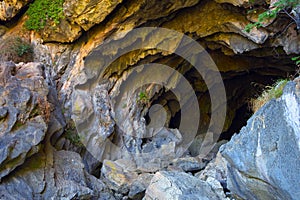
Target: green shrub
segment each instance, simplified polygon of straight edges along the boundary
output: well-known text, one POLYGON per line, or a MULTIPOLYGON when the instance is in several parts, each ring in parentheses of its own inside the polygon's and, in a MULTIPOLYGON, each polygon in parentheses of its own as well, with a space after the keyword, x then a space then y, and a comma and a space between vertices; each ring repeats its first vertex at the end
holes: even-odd
POLYGON ((265 91, 257 98, 253 99, 251 99, 250 104, 252 111, 255 112, 259 109, 266 103, 270 101, 270 100, 274 98, 278 98, 282 95, 283 91, 284 88, 288 81, 289 80, 283 79, 285 80, 278 80, 275 84, 271 86, 267 86, 265 91))
POLYGON ((64 0, 36 0, 31 4, 30 4, 29 8, 26 13, 28 15, 28 19, 25 23, 25 27, 29 30, 36 30, 36 31, 40 30, 44 28, 47 22, 48 22, 53 26, 57 26, 60 22, 60 20, 64 18, 63 10, 63 6, 64 0))
POLYGON ((33 61, 33 48, 31 44, 26 40, 17 36, 10 36, 0 41, 0 61, 12 61, 16 63, 21 62, 29 62, 33 61))
MULTIPOLYGON (((287 13, 286 9, 293 8, 295 8, 298 4, 299 6, 299 0, 279 0, 275 3, 274 4, 272 9, 269 9, 262 13, 258 15, 258 21, 254 23, 247 24, 244 30, 247 32, 249 32, 255 27, 257 27, 258 28, 263 26, 263 22, 265 22, 268 20, 276 18, 279 12, 283 10, 287 13)), ((295 20, 295 19, 288 14, 288 16, 295 20)), ((296 23, 298 22, 296 21, 295 21, 296 23)))

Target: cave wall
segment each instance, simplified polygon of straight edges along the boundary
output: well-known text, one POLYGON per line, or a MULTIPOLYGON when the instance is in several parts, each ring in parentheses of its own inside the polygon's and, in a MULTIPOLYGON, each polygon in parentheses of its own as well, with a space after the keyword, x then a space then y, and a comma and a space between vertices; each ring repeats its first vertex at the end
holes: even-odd
MULTIPOLYGON (((295 66, 290 59, 293 55, 300 53, 300 37, 295 29, 296 25, 286 26, 292 21, 287 17, 282 17, 275 20, 268 26, 257 29, 255 28, 248 33, 244 31, 245 26, 258 16, 255 14, 246 12, 253 6, 246 1, 221 1, 198 0, 178 1, 174 0, 164 1, 145 0, 139 1, 107 1, 95 2, 66 0, 62 7, 65 16, 57 26, 53 28, 49 22, 41 31, 27 31, 23 26, 28 16, 24 13, 28 7, 29 1, 2 2, 0 15, 2 39, 15 34, 28 39, 34 46, 34 61, 41 62, 46 66, 46 73, 51 79, 51 84, 55 85, 67 123, 72 124, 71 116, 75 109, 72 100, 74 87, 85 81, 85 72, 92 66, 98 66, 99 59, 94 55, 98 47, 110 40, 123 40, 128 32, 136 28, 147 27, 158 27, 171 29, 185 34, 202 45, 209 54, 218 68, 224 81, 227 98, 227 115, 223 129, 224 132, 229 132, 233 119, 240 117, 236 115, 237 111, 247 105, 249 99, 258 95, 258 91, 278 78, 294 75, 295 66)), ((114 98, 117 92, 133 68, 141 64, 156 63, 167 65, 178 71, 187 78, 198 98, 200 114, 198 134, 204 133, 207 129, 211 114, 210 99, 205 82, 201 76, 188 62, 171 52, 162 51, 157 49, 139 49, 125 54, 112 64, 108 70, 104 72, 100 81, 109 80, 100 87, 107 101, 102 103, 109 108, 113 103, 109 101, 114 98)), ((176 98, 167 90, 156 85, 143 88, 149 91, 149 102, 138 108, 136 97, 127 104, 135 108, 134 115, 123 120, 130 123, 137 122, 141 128, 144 123, 142 119, 146 114, 153 103, 160 103, 167 111, 167 125, 177 128, 180 117, 180 108, 176 103, 176 98)), ((98 125, 94 127, 103 130, 108 136, 119 131, 114 129, 114 122, 110 117, 111 113, 104 113, 106 126, 98 125)), ((61 132, 53 136, 52 142, 59 148, 71 148, 61 132)), ((169 42, 170 46, 175 45, 174 38, 161 38, 161 43, 169 42)), ((256 7, 266 8, 270 5, 262 1, 257 3, 256 7)), ((143 40, 150 36, 145 33, 143 40)), ((125 44, 124 49, 132 44, 125 44)), ((80 105, 87 109, 95 109, 80 105)), ((90 91, 87 87, 86 92, 90 91)))

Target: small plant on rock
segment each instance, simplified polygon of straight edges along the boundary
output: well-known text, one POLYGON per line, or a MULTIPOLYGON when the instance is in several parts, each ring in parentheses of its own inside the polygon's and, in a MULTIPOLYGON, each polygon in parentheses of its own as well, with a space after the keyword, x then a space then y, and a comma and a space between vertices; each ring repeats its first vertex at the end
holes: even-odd
POLYGON ((26 40, 23 38, 16 36, 10 36, 0 41, 0 61, 12 61, 16 63, 21 62, 29 62, 33 61, 33 48, 31 44, 26 40))
POLYGON ((76 129, 75 125, 73 121, 71 121, 67 126, 65 130, 65 132, 64 137, 69 140, 72 144, 78 147, 84 147, 84 146, 81 141, 80 137, 77 132, 76 129))
POLYGON ((250 100, 250 105, 253 112, 255 112, 259 109, 266 103, 268 102, 272 99, 281 97, 282 93, 283 95, 283 90, 288 81, 289 80, 283 79, 285 80, 280 80, 275 83, 275 84, 271 86, 267 86, 265 91, 257 98, 253 99, 250 100))
POLYGON ((269 20, 276 18, 280 12, 282 12, 290 18, 291 18, 296 25, 298 30, 300 29, 300 5, 299 0, 278 0, 272 5, 273 6, 262 13, 258 15, 258 19, 257 22, 248 24, 245 28, 244 31, 249 32, 255 27, 259 28, 263 26, 263 23, 269 20))
POLYGON ((150 101, 150 100, 146 92, 142 91, 141 91, 138 96, 137 102, 140 104, 144 105, 148 105, 150 101))
POLYGON ((57 26, 60 22, 60 20, 64 18, 63 10, 63 6, 64 0, 36 0, 31 4, 30 4, 29 8, 26 13, 28 15, 28 19, 25 23, 25 27, 29 30, 35 30, 37 31, 42 29, 45 27, 46 23, 48 23, 52 26, 57 26))

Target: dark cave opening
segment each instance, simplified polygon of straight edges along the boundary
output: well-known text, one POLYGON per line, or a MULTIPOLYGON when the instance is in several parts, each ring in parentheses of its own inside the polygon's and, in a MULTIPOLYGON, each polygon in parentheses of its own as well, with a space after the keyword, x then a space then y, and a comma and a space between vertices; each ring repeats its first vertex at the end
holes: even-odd
MULTIPOLYGON (((224 140, 230 140, 232 136, 240 131, 242 127, 246 125, 248 120, 253 114, 253 112, 249 104, 251 98, 256 98, 269 86, 275 83, 276 80, 284 78, 284 75, 279 73, 278 76, 271 75, 271 76, 259 74, 255 72, 248 72, 250 73, 240 74, 235 77, 231 79, 224 79, 224 82, 228 100, 227 103, 227 118, 230 118, 230 124, 226 130, 222 132, 219 138, 219 141, 224 140), (229 114, 233 112, 233 116, 229 114)), ((169 119, 166 126, 173 129, 178 129, 180 125, 181 117, 181 111, 180 106, 175 95, 170 91, 166 91, 164 90, 158 94, 154 97, 151 105, 158 104, 162 105, 170 115, 169 119)), ((206 102, 207 97, 208 93, 200 93, 196 92, 199 102, 200 110, 202 109, 200 101, 206 102)), ((201 120, 207 116, 201 116, 200 115, 200 121, 198 134, 207 128, 207 124, 203 124, 201 120)), ((144 116, 147 124, 149 124, 151 120, 148 113, 144 116)), ((277 74, 278 71, 274 70, 273 72, 277 74)), ((202 113, 201 113, 201 115, 206 115, 202 113)))
POLYGON ((235 116, 233 120, 231 125, 228 130, 222 133, 219 139, 220 140, 230 140, 233 135, 234 134, 239 132, 241 128, 247 124, 247 120, 253 115, 253 113, 249 107, 249 105, 250 104, 246 103, 236 111, 235 116))

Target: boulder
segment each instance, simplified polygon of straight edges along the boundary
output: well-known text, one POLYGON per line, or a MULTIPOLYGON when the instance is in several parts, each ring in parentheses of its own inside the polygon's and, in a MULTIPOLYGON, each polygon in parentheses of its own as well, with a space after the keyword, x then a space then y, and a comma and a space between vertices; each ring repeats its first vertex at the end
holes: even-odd
POLYGON ((285 199, 294 200, 299 199, 300 191, 300 183, 299 185, 300 175, 299 173, 300 165, 300 84, 299 79, 295 82, 289 82, 285 88, 282 96, 278 99, 274 99, 267 103, 248 120, 247 125, 241 129, 240 133, 233 136, 231 141, 221 147, 220 152, 227 162, 227 181, 228 189, 236 196, 243 199, 285 199))
POLYGON ((185 173, 181 172, 170 172, 162 171, 156 173, 152 179, 150 184, 146 191, 146 196, 145 194, 144 200, 152 200, 156 199, 158 200, 169 199, 175 200, 184 199, 195 200, 197 199, 202 200, 206 200, 215 199, 213 200, 225 199, 225 198, 218 196, 209 184, 197 178, 185 173))
POLYGON ((124 194, 128 193, 131 183, 137 179, 138 175, 136 172, 132 172, 127 170, 126 166, 122 166, 116 162, 110 161, 105 159, 102 167, 101 170, 101 178, 107 183, 108 187, 119 193, 124 194))

